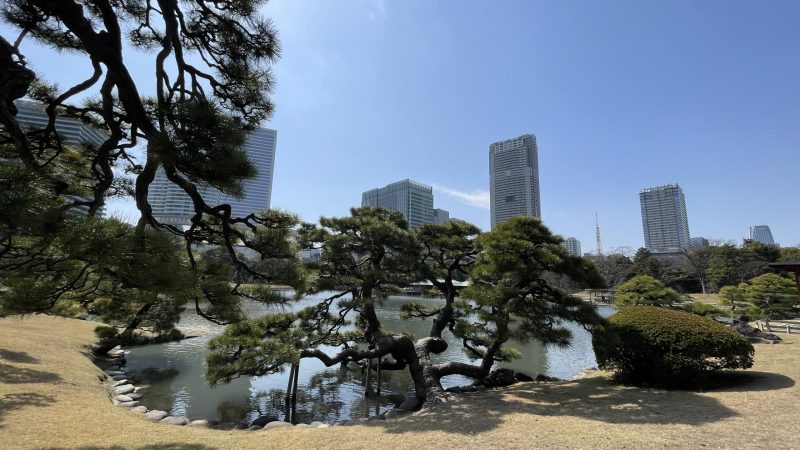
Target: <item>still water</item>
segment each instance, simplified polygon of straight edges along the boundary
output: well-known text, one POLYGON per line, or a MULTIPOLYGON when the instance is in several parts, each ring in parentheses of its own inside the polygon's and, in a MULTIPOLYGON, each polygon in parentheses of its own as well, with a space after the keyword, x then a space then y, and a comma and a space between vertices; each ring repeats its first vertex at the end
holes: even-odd
MULTIPOLYGON (((262 415, 273 415, 283 419, 285 390, 288 382, 288 372, 259 377, 242 377, 228 384, 210 388, 203 377, 207 342, 224 329, 199 317, 188 308, 178 326, 185 334, 196 337, 176 342, 132 348, 127 357, 127 365, 147 387, 141 403, 149 408, 167 411, 174 415, 182 415, 191 419, 214 419, 224 422, 250 421, 262 415)), ((345 369, 338 365, 328 368, 315 359, 303 359, 300 366, 296 416, 298 422, 322 421, 330 422, 374 415, 392 408, 413 392, 413 385, 407 371, 383 371, 380 397, 372 396, 365 399, 362 370, 354 365, 345 369)), ((573 344, 566 348, 545 346, 536 341, 512 346, 521 351, 524 358, 502 365, 535 377, 539 373, 566 379, 573 377, 582 369, 596 364, 589 333, 575 323, 566 325, 573 333, 573 344)), ((425 337, 430 329, 430 320, 400 320, 400 312, 403 302, 414 301, 434 306, 443 304, 443 300, 401 296, 391 296, 376 310, 385 330, 404 332, 416 337, 425 337)), ((453 360, 469 362, 456 339, 447 331, 443 337, 451 343, 448 349, 435 359, 446 361, 453 360)), ((246 306, 247 313, 254 317, 278 311, 281 307, 250 302, 246 306)), ((442 379, 444 387, 469 384, 470 380, 457 375, 442 379)), ((292 307, 301 308, 314 303, 315 298, 307 298, 292 307)), ((604 317, 614 312, 611 308, 601 306, 599 311, 604 317)))

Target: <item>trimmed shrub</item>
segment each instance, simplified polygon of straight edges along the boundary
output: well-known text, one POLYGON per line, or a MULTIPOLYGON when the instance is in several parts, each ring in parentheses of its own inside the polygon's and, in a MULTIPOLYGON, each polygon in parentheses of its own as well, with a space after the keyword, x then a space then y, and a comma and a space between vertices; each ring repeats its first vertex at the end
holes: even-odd
POLYGON ((593 344, 599 367, 615 372, 615 378, 624 383, 651 385, 665 387, 707 387, 710 381, 709 376, 712 371, 722 369, 744 369, 752 367, 754 350, 745 337, 725 326, 705 317, 666 308, 646 306, 632 306, 610 317, 607 324, 596 328, 593 337, 593 344))

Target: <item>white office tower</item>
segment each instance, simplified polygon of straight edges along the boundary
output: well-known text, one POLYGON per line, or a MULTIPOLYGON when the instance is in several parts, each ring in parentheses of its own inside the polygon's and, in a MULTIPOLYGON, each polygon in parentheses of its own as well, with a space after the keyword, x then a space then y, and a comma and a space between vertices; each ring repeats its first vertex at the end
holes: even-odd
POLYGON ((690 247, 690 238, 684 193, 679 185, 675 184, 661 186, 644 189, 640 192, 640 201, 645 247, 653 253, 676 253, 690 247))
POLYGON ((573 237, 567 237, 562 244, 567 250, 570 256, 581 257, 581 246, 580 241, 573 237))
POLYGON ((249 159, 254 165, 258 172, 255 178, 249 179, 243 182, 244 197, 237 199, 227 195, 223 195, 223 202, 229 203, 235 216, 244 216, 271 208, 271 193, 273 181, 274 165, 276 151, 277 131, 273 129, 260 128, 251 133, 245 146, 246 153, 249 159))
MULTIPOLYGON (((250 134, 244 147, 248 158, 257 170, 257 177, 243 181, 243 197, 238 199, 223 193, 211 186, 197 186, 207 205, 226 203, 231 204, 233 215, 241 217, 270 208, 271 194, 276 148, 277 131, 270 129, 257 129, 250 134)), ((194 208, 191 199, 180 187, 169 181, 163 171, 159 169, 149 191, 148 200, 151 205, 155 219, 162 223, 180 227, 188 227, 194 214, 194 208)))
POLYGON ((541 217, 538 160, 538 152, 535 135, 528 134, 515 138, 490 144, 489 155, 490 186, 491 227, 494 228, 505 220, 517 216, 541 217))

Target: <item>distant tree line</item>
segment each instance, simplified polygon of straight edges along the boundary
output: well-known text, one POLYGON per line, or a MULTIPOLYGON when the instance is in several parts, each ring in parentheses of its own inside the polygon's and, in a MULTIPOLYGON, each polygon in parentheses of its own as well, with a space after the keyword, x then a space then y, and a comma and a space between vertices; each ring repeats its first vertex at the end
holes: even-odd
POLYGON ((640 248, 632 258, 621 254, 614 254, 590 257, 609 286, 616 286, 637 275, 649 275, 679 292, 690 293, 715 293, 725 286, 736 285, 761 275, 776 272, 767 265, 776 261, 800 260, 800 248, 796 247, 781 248, 774 245, 769 245, 746 239, 740 247, 730 243, 724 243, 696 249, 688 249, 678 255, 660 256, 654 255, 645 248, 640 248))

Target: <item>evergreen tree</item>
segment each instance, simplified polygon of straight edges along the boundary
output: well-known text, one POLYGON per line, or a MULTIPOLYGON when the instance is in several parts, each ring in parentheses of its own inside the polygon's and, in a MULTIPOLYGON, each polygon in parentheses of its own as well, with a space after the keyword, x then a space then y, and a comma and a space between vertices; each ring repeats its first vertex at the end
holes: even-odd
MULTIPOLYGON (((299 221, 292 215, 271 211, 235 218, 228 204, 209 204, 200 193, 207 187, 234 195, 242 194, 242 181, 256 174, 242 147, 250 131, 273 113, 269 95, 273 82, 269 66, 279 56, 279 43, 271 23, 257 14, 260 0, 222 0, 216 1, 8 0, 2 4, 3 19, 21 32, 13 39, 0 38, 0 253, 0 315, 45 310, 69 301, 100 315, 121 329, 120 337, 131 336, 131 329, 146 325, 164 332, 177 318, 182 304, 192 300, 198 313, 221 324, 242 318, 238 307, 242 281, 302 283, 302 276, 290 238, 299 221), (92 75, 76 85, 61 90, 35 74, 18 48, 25 38, 83 58, 92 75), (148 199, 149 188, 158 170, 190 197, 195 212, 187 231, 155 220, 148 199), (98 146, 67 143, 56 132, 56 117, 71 118, 102 132, 106 140, 98 146), (107 199, 117 196, 132 198, 140 214, 135 227, 95 216, 107 199), (26 96, 43 104, 49 123, 40 130, 24 130, 17 121, 14 101, 26 96), (155 69, 153 80, 134 80, 122 52, 150 55, 155 69), (198 249, 210 246, 223 247, 227 262, 197 254, 198 249), (239 244, 258 253, 258 266, 240 256, 239 244), (141 84, 154 84, 154 93, 141 92, 141 84)), ((275 296, 263 289, 246 293, 261 301, 276 301, 275 296)))
POLYGON ((614 298, 616 307, 620 309, 630 306, 640 305, 649 306, 671 306, 683 300, 680 295, 660 281, 648 275, 638 275, 618 286, 614 298))
POLYGON ((646 275, 658 279, 662 276, 662 265, 660 261, 654 257, 648 249, 644 248, 640 248, 636 253, 632 261, 633 265, 632 270, 637 275, 646 275))
POLYGON ((746 283, 742 283, 738 285, 725 286, 720 289, 719 294, 720 300, 722 304, 727 306, 734 312, 738 309, 747 305, 745 295, 746 283))
POLYGON ((750 311, 754 316, 769 319, 788 319, 797 317, 800 313, 800 300, 795 283, 791 280, 776 274, 764 274, 751 280, 744 286, 744 299, 750 303, 750 311))
POLYGON ((419 402, 434 401, 442 390, 440 379, 450 375, 461 375, 480 380, 487 375, 495 363, 518 357, 520 352, 506 346, 510 338, 523 342, 535 338, 547 343, 568 344, 571 336, 562 321, 572 320, 589 327, 602 322, 593 307, 545 281, 545 274, 560 274, 582 283, 596 284, 601 282, 599 274, 582 259, 568 256, 559 237, 552 235, 537 219, 515 218, 476 238, 478 229, 462 222, 424 226, 412 233, 401 214, 380 209, 359 208, 346 218, 322 218, 320 228, 308 226, 301 232, 308 245, 314 244, 323 250, 311 292, 333 292, 318 303, 294 313, 275 314, 234 324, 212 341, 207 376, 212 383, 225 382, 242 375, 263 375, 284 370, 287 364, 298 364, 303 358, 315 358, 327 365, 379 359, 382 370, 410 370, 419 402), (420 279, 429 279, 445 297, 444 307, 429 310, 413 303, 405 309, 405 318, 434 318, 429 336, 414 337, 383 330, 374 306, 400 284, 420 279), (442 353, 448 345, 440 336, 445 327, 454 333, 475 363, 435 362, 431 355, 442 353), (472 285, 457 296, 450 287, 455 273, 467 270, 472 285), (323 346, 336 349, 332 355, 323 346))

